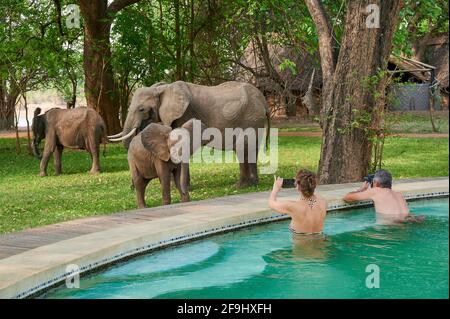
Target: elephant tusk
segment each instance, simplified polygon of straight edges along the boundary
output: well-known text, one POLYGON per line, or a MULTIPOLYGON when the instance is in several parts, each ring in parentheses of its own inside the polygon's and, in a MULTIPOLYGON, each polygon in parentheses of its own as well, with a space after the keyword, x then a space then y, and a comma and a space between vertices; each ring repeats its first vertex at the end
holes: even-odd
POLYGON ((120 137, 121 138, 109 139, 109 141, 114 142, 118 142, 128 138, 134 134, 136 132, 137 128, 134 128, 134 129, 124 136, 120 137))
POLYGON ((123 132, 121 132, 119 133, 114 135, 108 136, 107 135, 108 139, 113 138, 117 138, 123 135, 123 132))

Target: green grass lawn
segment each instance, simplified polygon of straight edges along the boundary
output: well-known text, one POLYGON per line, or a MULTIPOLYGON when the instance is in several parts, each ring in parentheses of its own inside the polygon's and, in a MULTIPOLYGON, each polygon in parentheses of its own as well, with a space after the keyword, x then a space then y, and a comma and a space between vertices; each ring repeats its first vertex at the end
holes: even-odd
MULTIPOLYGON (((416 111, 414 112, 392 112, 388 113, 388 120, 391 124, 389 128, 393 133, 449 133, 449 118, 448 111, 438 111, 434 112, 434 121, 438 132, 433 132, 429 114, 427 111, 416 111)), ((321 129, 318 123, 311 119, 307 122, 297 122, 297 123, 290 121, 275 121, 272 126, 274 127, 278 127, 280 132, 320 132, 321 129)))
POLYGON ((429 116, 429 112, 403 112, 391 113, 391 118, 394 123, 391 128, 393 132, 400 133, 449 133, 449 119, 448 112, 442 111, 434 112, 433 116, 436 128, 439 132, 433 132, 432 127, 431 121, 429 116))
MULTIPOLYGON (((53 163, 49 162, 48 177, 38 177, 39 161, 25 154, 25 139, 21 140, 22 144, 22 154, 15 154, 15 139, 0 139, 0 234, 32 227, 40 226, 88 216, 106 214, 136 208, 134 192, 130 190, 131 180, 129 174, 125 151, 121 145, 108 145, 107 156, 101 158, 103 173, 92 177, 87 173, 91 165, 89 155, 85 152, 65 150, 63 154, 63 175, 54 177, 53 163)), ((448 139, 433 139, 391 138, 386 141, 385 160, 385 168, 391 170, 395 178, 442 176, 448 176, 448 139)), ((200 164, 192 163, 191 174, 193 190, 190 195, 192 200, 196 200, 240 193, 267 190, 271 188, 273 181, 272 175, 262 175, 260 185, 238 191, 233 185, 238 179, 238 164, 200 164)), ((288 177, 292 177, 300 167, 316 170, 320 152, 320 138, 312 137, 279 137, 279 164, 277 175, 288 177)), ((160 205, 161 201, 160 189, 158 180, 153 180, 147 188, 147 205, 152 206, 160 205)), ((172 193, 172 202, 179 202, 179 196, 174 189, 172 193)))

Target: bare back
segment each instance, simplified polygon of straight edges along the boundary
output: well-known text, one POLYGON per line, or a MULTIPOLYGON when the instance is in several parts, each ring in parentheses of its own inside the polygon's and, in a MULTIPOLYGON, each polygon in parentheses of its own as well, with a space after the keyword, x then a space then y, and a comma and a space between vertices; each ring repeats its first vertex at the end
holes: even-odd
POLYGON ((289 209, 292 220, 290 226, 293 231, 300 233, 313 233, 320 232, 323 230, 326 213, 327 205, 325 200, 318 194, 314 194, 313 197, 316 201, 310 208, 307 201, 301 199, 297 201, 290 201, 289 209))
POLYGON ((372 194, 371 199, 373 200, 376 212, 379 214, 387 215, 404 216, 409 215, 409 210, 406 202, 402 194, 391 189, 387 188, 381 188, 377 187, 372 189, 372 194))

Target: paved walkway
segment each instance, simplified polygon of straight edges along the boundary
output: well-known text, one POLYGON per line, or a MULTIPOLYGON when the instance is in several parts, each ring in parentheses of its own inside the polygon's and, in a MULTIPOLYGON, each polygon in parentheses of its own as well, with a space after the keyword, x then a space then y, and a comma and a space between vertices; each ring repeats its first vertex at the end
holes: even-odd
MULTIPOLYGON (((175 204, 102 216, 81 219, 17 232, 0 236, 0 298, 20 298, 28 296, 65 279, 67 266, 73 264, 79 265, 81 272, 88 271, 120 259, 170 244, 263 222, 286 218, 286 215, 280 215, 270 211, 267 206, 268 192, 257 192, 186 203, 175 204)), ((394 188, 409 197, 435 196, 449 193, 448 177, 441 178, 400 180, 394 184, 394 188)), ((355 189, 361 183, 351 183, 336 185, 320 185, 317 190, 327 199, 329 210, 371 204, 366 202, 350 205, 341 201, 344 194, 355 189)), ((295 199, 299 196, 292 188, 280 192, 280 198, 295 199)))

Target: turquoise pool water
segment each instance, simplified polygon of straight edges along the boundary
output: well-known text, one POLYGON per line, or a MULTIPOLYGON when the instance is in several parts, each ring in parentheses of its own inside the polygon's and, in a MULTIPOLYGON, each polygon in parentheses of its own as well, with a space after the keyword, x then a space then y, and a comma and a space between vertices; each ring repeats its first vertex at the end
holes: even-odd
POLYGON ((113 266, 103 272, 80 278, 80 289, 57 288, 40 297, 47 298, 449 298, 449 203, 447 199, 417 201, 409 203, 412 213, 427 216, 424 223, 392 226, 376 225, 373 208, 359 209, 343 212, 330 213, 327 219, 324 238, 294 240, 288 230, 288 221, 262 225, 193 242, 148 254, 113 266), (373 264, 379 269, 379 288, 369 289, 366 285, 366 277, 375 273, 366 271, 366 266, 373 264))

